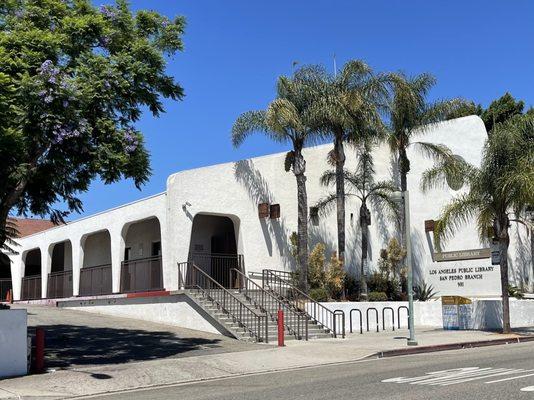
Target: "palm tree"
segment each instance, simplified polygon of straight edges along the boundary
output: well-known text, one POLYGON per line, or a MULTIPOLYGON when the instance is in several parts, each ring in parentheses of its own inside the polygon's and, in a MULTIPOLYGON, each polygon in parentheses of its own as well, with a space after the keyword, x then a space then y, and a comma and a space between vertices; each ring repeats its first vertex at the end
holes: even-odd
MULTIPOLYGON (((410 161, 407 154, 408 147, 415 148, 425 156, 429 157, 438 163, 454 163, 455 159, 453 154, 446 145, 414 140, 416 136, 423 135, 433 128, 436 123, 446 120, 466 103, 457 99, 443 101, 431 102, 427 100, 427 95, 436 82, 435 78, 431 75, 426 73, 411 77, 401 73, 390 74, 392 94, 389 99, 388 109, 389 117, 389 124, 387 138, 390 150, 395 157, 400 178, 400 188, 404 193, 407 189, 407 176, 410 170, 410 161)), ((404 218, 404 205, 403 203, 400 221, 400 237, 402 247, 406 248, 406 239, 405 234, 406 230, 404 218)))
POLYGON ((407 155, 408 147, 414 147, 425 155, 437 161, 448 161, 452 159, 452 153, 445 145, 419 141, 414 141, 415 136, 426 134, 436 123, 447 120, 452 113, 465 103, 457 99, 448 101, 428 102, 427 97, 428 93, 437 81, 431 74, 423 74, 412 77, 408 77, 402 73, 390 74, 390 80, 393 91, 388 108, 389 116, 389 126, 387 139, 391 152, 396 156, 400 178, 400 186, 402 191, 407 191, 407 175, 410 170, 410 161, 407 155))
MULTIPOLYGON (((361 251, 360 282, 359 293, 361 299, 367 299, 367 264, 369 240, 369 230, 368 228, 371 224, 371 213, 369 207, 371 205, 376 209, 382 211, 389 211, 390 216, 397 217, 398 211, 397 205, 393 198, 392 194, 399 189, 392 181, 383 181, 375 182, 374 177, 375 172, 373 159, 371 152, 372 147, 368 140, 357 148, 358 161, 356 169, 354 173, 344 171, 344 179, 347 184, 348 189, 344 195, 347 197, 353 196, 359 199, 361 203, 359 211, 359 219, 361 231, 361 251)), ((324 212, 328 211, 337 199, 337 193, 333 193, 320 201, 316 206, 324 212)), ((336 181, 337 175, 336 171, 326 171, 321 178, 321 183, 326 186, 332 186, 336 181)))
POLYGON ((345 178, 344 167, 346 158, 344 147, 344 143, 360 143, 364 138, 378 135, 384 129, 379 111, 386 106, 387 87, 387 75, 375 75, 370 67, 362 61, 354 60, 346 63, 340 71, 336 71, 334 75, 329 74, 323 67, 310 67, 301 71, 300 76, 310 90, 314 92, 318 105, 314 116, 315 122, 319 127, 323 138, 333 140, 334 148, 329 154, 329 162, 335 166, 338 249, 339 258, 344 261, 345 247, 345 178))
POLYGON ((494 241, 499 243, 503 320, 503 332, 507 333, 511 331, 509 311, 508 249, 510 241, 509 231, 510 223, 515 221, 528 226, 528 222, 522 220, 520 216, 527 206, 534 203, 534 117, 523 116, 495 126, 484 147, 481 164, 478 168, 466 163, 458 164, 453 168, 446 164, 436 166, 424 174, 421 183, 422 190, 426 190, 445 185, 450 174, 463 178, 469 189, 463 194, 457 196, 443 209, 434 231, 435 240, 439 250, 440 243, 454 235, 458 228, 474 219, 481 241, 488 242, 488 228, 492 228, 494 241))
POLYGON ((302 153, 304 146, 315 138, 316 131, 313 126, 311 117, 314 112, 314 102, 302 82, 298 78, 299 72, 296 70, 294 78, 280 77, 277 84, 277 98, 270 103, 266 110, 252 111, 246 112, 240 115, 235 122, 232 129, 232 143, 236 147, 242 144, 246 137, 255 132, 262 132, 274 141, 284 143, 290 142, 293 149, 286 154, 285 167, 286 171, 292 170, 297 182, 298 224, 297 233, 298 239, 297 254, 300 284, 303 290, 307 291, 308 256, 308 214, 306 180, 306 162, 302 153))

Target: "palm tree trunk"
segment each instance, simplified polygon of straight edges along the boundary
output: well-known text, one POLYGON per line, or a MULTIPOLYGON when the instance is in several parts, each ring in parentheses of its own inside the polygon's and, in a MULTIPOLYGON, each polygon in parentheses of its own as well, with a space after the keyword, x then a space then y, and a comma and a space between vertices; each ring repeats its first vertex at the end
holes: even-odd
POLYGON ((344 172, 345 156, 343 142, 340 137, 336 137, 334 145, 335 147, 336 177, 336 188, 337 220, 338 246, 338 251, 339 259, 344 265, 345 255, 345 193, 344 172))
POLYGON ((509 289, 508 260, 509 236, 508 230, 509 220, 505 214, 500 221, 494 221, 494 230, 498 237, 499 244, 500 260, 501 291, 502 295, 502 321, 503 333, 510 333, 511 331, 509 300, 508 288, 509 289))
POLYGON ((367 283, 367 279, 366 272, 367 274, 368 239, 368 228, 367 213, 368 211, 366 206, 363 203, 360 209, 360 214, 361 240, 361 265, 360 278, 359 297, 361 302, 367 300, 368 294, 367 283))
POLYGON ((295 175, 297 183, 297 204, 298 208, 297 217, 298 254, 298 261, 300 286, 303 291, 307 293, 308 289, 308 229, 307 225, 308 221, 308 208, 307 201, 306 178, 305 173, 306 163, 300 151, 295 151, 295 159, 293 167, 293 171, 295 175))

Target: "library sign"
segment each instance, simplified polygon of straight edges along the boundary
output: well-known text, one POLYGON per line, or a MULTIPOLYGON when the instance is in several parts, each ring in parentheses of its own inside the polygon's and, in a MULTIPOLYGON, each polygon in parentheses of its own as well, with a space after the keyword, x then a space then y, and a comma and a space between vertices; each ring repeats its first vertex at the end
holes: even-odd
POLYGON ((428 281, 435 289, 439 296, 491 297, 490 296, 501 296, 500 279, 500 267, 497 265, 491 265, 490 259, 480 259, 478 260, 462 260, 436 264, 432 265, 428 271, 428 281))

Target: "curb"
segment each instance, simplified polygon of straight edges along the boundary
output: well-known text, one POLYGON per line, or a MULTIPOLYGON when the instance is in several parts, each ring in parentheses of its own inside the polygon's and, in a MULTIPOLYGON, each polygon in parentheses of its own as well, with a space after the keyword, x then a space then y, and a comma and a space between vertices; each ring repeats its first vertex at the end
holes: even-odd
POLYGON ((366 358, 368 359, 377 358, 384 358, 400 356, 411 355, 452 350, 456 350, 480 347, 484 347, 500 345, 515 344, 534 341, 534 336, 528 336, 526 337, 506 338, 500 339, 476 341, 427 346, 413 347, 402 349, 390 350, 378 352, 366 358))

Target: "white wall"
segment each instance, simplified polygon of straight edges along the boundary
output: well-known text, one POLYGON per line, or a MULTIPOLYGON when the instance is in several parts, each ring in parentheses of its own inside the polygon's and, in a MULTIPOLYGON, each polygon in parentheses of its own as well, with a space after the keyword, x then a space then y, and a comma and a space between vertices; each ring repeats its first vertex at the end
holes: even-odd
POLYGON ((179 326, 184 328, 219 334, 219 332, 207 321, 201 316, 186 302, 180 302, 170 303, 127 304, 121 305, 112 305, 73 307, 72 309, 102 314, 143 320, 158 323, 179 326))
POLYGON ((27 372, 27 311, 22 309, 20 310, 0 310, 0 378, 25 375, 27 372))
MULTIPOLYGON (((479 299, 472 302, 472 324, 469 329, 480 330, 497 330, 502 329, 502 304, 500 299, 479 299)), ((392 307, 395 311, 395 323, 397 328, 398 324, 397 311, 400 306, 408 306, 408 302, 323 302, 324 306, 333 311, 338 309, 345 312, 346 320, 346 331, 350 332, 350 310, 355 308, 361 310, 363 317, 363 328, 365 333, 367 327, 366 320, 366 312, 371 306, 379 311, 379 327, 382 331, 382 311, 384 307, 392 307)), ((414 319, 416 327, 434 327, 443 328, 442 309, 441 299, 424 302, 414 301, 414 319)), ((510 315, 512 328, 534 327, 534 300, 524 300, 510 299, 510 315)), ((374 312, 370 310, 369 319, 369 325, 370 331, 376 331, 376 321, 374 312)), ((359 332, 359 321, 358 312, 353 312, 353 332, 359 332)), ((385 321, 386 329, 391 329, 391 312, 386 310, 385 321)), ((407 329, 406 311, 401 309, 401 327, 407 329)))
POLYGON ((87 267, 98 266, 107 264, 111 264, 111 238, 108 230, 96 233, 95 233, 88 236, 85 240, 83 247, 83 267, 87 267))
MULTIPOLYGON (((120 269, 124 254, 125 243, 123 233, 124 227, 134 222, 156 217, 161 221, 165 221, 166 194, 162 193, 142 200, 131 203, 87 217, 83 218, 17 240, 20 246, 17 249, 20 255, 9 255, 12 261, 11 268, 15 301, 20 299, 21 279, 23 272, 22 254, 27 250, 37 248, 41 249, 42 259, 42 288, 43 298, 46 294, 47 280, 47 274, 50 270, 51 258, 48 251, 51 244, 71 240, 72 248, 73 291, 75 296, 79 294, 79 278, 82 265, 88 266, 94 263, 108 262, 108 258, 104 258, 107 248, 90 254, 85 264, 82 244, 87 237, 89 241, 91 234, 107 230, 111 239, 111 258, 113 282, 113 291, 117 293, 120 289, 120 269)), ((172 273, 170 264, 164 277, 164 285, 166 280, 172 273)), ((166 237, 165 229, 166 225, 162 223, 162 238, 166 237)), ((163 254, 163 265, 166 265, 165 254, 163 254)), ((165 248, 164 239, 161 246, 165 248)), ((107 245, 102 241, 103 246, 107 245)))
MULTIPOLYGON (((43 249, 52 243, 68 239, 72 242, 74 294, 76 295, 82 255, 80 240, 88 234, 106 229, 110 232, 114 291, 119 291, 120 264, 124 254, 124 227, 133 222, 152 217, 159 218, 161 228, 164 278, 165 289, 173 290, 178 288, 176 264, 187 260, 191 242, 191 230, 194 217, 199 214, 228 216, 233 220, 236 231, 238 252, 244 255, 247 272, 260 272, 264 268, 291 270, 296 265, 290 253, 289 235, 297 229, 297 206, 295 177, 284 169, 285 152, 262 157, 179 172, 170 176, 167 181, 167 192, 21 239, 21 251, 38 246, 43 249), (281 219, 275 220, 258 218, 258 203, 281 204, 281 219)), ((411 162, 411 171, 408 177, 411 203, 411 225, 415 279, 426 279, 426 271, 432 262, 424 231, 424 220, 437 218, 442 208, 457 193, 450 189, 433 190, 423 195, 419 188, 420 175, 433 164, 418 153, 413 145, 408 151, 411 162)), ((437 125, 416 139, 445 144, 469 162, 479 165, 483 143, 487 135, 481 119, 475 116, 462 118, 437 125)), ((330 192, 319 184, 320 175, 330 167, 326 160, 332 145, 327 144, 305 149, 308 202, 310 207, 330 192)), ((514 227, 510 255, 510 274, 513 283, 529 278, 530 283, 534 282, 527 239, 523 228, 514 227), (519 247, 515 233, 522 235, 519 247)), ((360 230, 358 222, 359 202, 353 198, 346 202, 346 264, 349 272, 357 275, 359 270, 360 248, 360 230)), ((394 225, 372 209, 372 224, 370 228, 370 269, 376 268, 380 251, 395 233, 394 225)), ((325 217, 321 217, 317 226, 309 224, 310 250, 317 242, 325 242, 328 254, 336 249, 336 217, 334 211, 325 217)), ((374 152, 376 180, 386 180, 399 177, 387 145, 383 145, 374 152)), ((466 226, 449 242, 444 250, 475 248, 482 246, 472 226, 466 226)), ((12 271, 15 299, 20 294, 21 258, 13 255, 12 271)), ((357 162, 354 150, 348 145, 345 150, 347 157, 346 168, 353 171, 357 162)), ((43 288, 47 278, 43 273, 43 288)), ((490 262, 482 259, 481 265, 490 262)))
POLYGON ((132 224, 127 229, 125 241, 125 247, 130 247, 131 251, 130 255, 132 260, 151 257, 152 243, 157 241, 161 241, 160 225, 157 219, 153 218, 148 220, 132 224))

